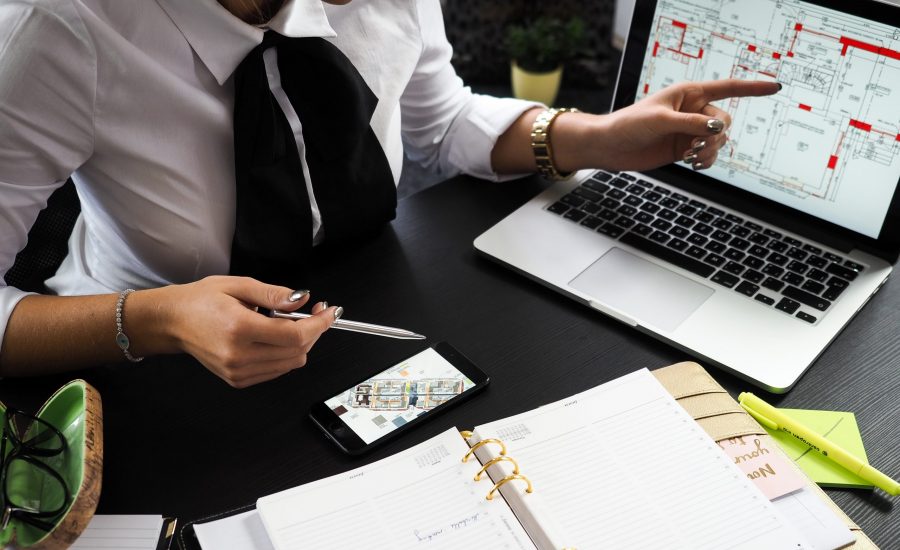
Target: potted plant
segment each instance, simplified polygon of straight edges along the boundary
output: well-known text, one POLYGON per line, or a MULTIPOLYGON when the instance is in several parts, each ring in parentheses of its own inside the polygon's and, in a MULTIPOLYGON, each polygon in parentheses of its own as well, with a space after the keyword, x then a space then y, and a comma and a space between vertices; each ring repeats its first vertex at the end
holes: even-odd
POLYGON ((515 97, 541 102, 549 106, 553 106, 561 81, 564 63, 576 55, 583 45, 585 33, 583 20, 577 16, 566 20, 551 17, 540 17, 527 24, 511 26, 507 28, 505 40, 506 49, 511 59, 511 73, 513 93, 515 97))

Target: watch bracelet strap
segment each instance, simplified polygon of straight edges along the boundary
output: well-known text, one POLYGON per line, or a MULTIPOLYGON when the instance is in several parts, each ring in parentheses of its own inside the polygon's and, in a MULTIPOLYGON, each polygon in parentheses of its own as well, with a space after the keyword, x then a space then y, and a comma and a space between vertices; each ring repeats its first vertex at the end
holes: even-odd
POLYGON ((131 362, 141 362, 145 357, 136 357, 131 354, 129 350, 130 344, 130 340, 124 332, 123 320, 124 318, 124 307, 125 301, 128 295, 135 291, 134 289, 125 289, 119 293, 118 299, 116 305, 116 335, 115 340, 116 344, 122 351, 125 358, 131 362))
POLYGON ((560 114, 568 112, 581 112, 575 108, 549 108, 539 113, 532 126, 531 139, 531 146, 539 173, 548 179, 555 180, 567 179, 573 172, 565 173, 559 172, 555 165, 550 133, 553 123, 560 114))

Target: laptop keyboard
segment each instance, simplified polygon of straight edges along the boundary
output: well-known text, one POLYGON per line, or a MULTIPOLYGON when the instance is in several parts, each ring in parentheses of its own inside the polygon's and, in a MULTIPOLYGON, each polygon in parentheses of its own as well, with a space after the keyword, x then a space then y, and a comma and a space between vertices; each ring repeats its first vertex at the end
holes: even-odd
POLYGON ((666 188, 625 173, 613 174, 600 171, 558 201, 548 206, 547 211, 645 252, 808 323, 815 323, 865 267, 833 253, 666 188))

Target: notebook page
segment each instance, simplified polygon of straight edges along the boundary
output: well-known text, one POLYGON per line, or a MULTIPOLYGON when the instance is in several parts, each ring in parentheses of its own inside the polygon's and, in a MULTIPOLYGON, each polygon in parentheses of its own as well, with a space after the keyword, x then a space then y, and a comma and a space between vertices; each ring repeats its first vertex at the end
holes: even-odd
MULTIPOLYGON (((751 483, 646 369, 625 376, 572 397, 525 413, 475 428, 479 438, 497 437, 507 442, 508 454, 518 460, 522 474, 528 476, 564 532, 565 543, 583 550, 594 548, 679 548, 690 549, 757 548, 795 550, 809 546, 751 483)), ((522 496, 521 487, 504 487, 504 494, 513 509, 529 495, 522 496)), ((498 466, 508 474, 512 469, 503 462, 498 466)), ((495 451, 487 445, 485 455, 495 451)))
POLYGON ((243 550, 274 550, 260 518, 257 509, 217 520, 194 525, 194 531, 202 550, 214 550, 228 548, 233 548, 243 550))
POLYGON ((95 515, 80 536, 69 548, 75 550, 123 549, 144 550, 156 550, 160 537, 163 524, 163 516, 153 515, 95 515))
POLYGON ((481 467, 475 459, 461 463, 468 447, 457 430, 451 429, 427 441, 373 464, 259 499, 257 507, 275 550, 297 550, 351 548, 370 548, 456 550, 463 548, 490 548, 500 550, 534 550, 534 545, 502 498, 486 501, 485 496, 491 485, 488 481, 474 482, 473 477, 481 467))

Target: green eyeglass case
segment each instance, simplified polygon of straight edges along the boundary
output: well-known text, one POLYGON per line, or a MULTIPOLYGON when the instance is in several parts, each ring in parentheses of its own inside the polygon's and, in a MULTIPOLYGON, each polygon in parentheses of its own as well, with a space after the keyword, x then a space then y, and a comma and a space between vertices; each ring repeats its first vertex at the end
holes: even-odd
MULTIPOLYGON (((49 422, 62 433, 66 441, 66 448, 53 464, 71 491, 71 504, 56 522, 52 530, 47 532, 13 518, 6 529, 0 532, 0 548, 40 550, 63 550, 73 544, 92 518, 100 496, 101 486, 103 447, 101 399, 99 393, 84 380, 74 380, 61 388, 44 404, 35 416, 49 422)), ((7 489, 12 493, 26 494, 28 478, 8 471, 7 489)), ((5 413, 7 407, 0 402, 0 412, 5 413)))

